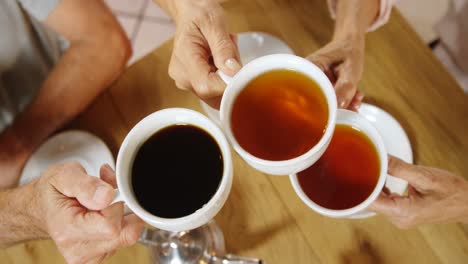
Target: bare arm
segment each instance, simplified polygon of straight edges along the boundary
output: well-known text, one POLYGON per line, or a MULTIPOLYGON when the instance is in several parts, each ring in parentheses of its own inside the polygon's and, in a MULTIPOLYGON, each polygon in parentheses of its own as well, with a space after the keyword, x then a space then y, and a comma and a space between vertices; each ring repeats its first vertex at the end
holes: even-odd
POLYGON ((380 1, 376 0, 338 0, 336 8, 336 19, 335 24, 334 37, 364 35, 367 30, 374 21, 378 15, 380 1))
POLYGON ((52 133, 85 109, 92 101, 98 95, 116 79, 124 68, 131 53, 131 48, 128 40, 120 26, 102 0, 62 0, 59 5, 46 19, 45 24, 69 40, 70 46, 43 84, 38 93, 26 110, 17 117, 12 125, 0 135, 0 166, 2 172, 0 176, 0 189, 11 187, 16 184, 22 167, 32 151, 52 133))
POLYGON ((337 0, 335 8, 336 14, 335 28, 332 40, 324 47, 308 56, 308 59, 318 65, 327 75, 334 85, 340 109, 341 108, 346 108, 357 111, 364 96, 358 90, 357 85, 362 75, 364 63, 365 33, 378 16, 380 0, 337 0))
POLYGON ((32 185, 27 185, 20 188, 11 189, 11 190, 0 191, 0 248, 11 246, 11 245, 33 239, 42 239, 48 237, 46 233, 39 228, 38 222, 33 214, 33 208, 31 208, 33 200, 32 185))

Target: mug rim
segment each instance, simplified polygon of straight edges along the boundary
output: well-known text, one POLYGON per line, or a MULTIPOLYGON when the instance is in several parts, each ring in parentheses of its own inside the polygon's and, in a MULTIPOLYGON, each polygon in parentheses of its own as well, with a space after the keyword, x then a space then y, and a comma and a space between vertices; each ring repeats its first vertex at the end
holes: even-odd
POLYGON ((373 190, 365 200, 352 207, 344 209, 332 209, 324 207, 316 203, 311 199, 309 198, 300 185, 298 178, 297 173, 291 174, 289 177, 294 190, 303 202, 311 209, 323 215, 336 218, 349 217, 366 209, 371 203, 375 201, 382 190, 385 184, 387 176, 388 160, 388 156, 382 137, 375 127, 371 123, 358 113, 348 110, 342 109, 338 109, 337 114, 338 116, 336 125, 347 125, 357 129, 367 136, 374 146, 379 157, 380 169, 379 178, 373 190), (361 124, 364 123, 366 127, 362 129, 363 125, 355 124, 351 125, 338 118, 357 118, 361 124))
POLYGON ((234 149, 238 152, 240 156, 264 167, 277 168, 289 167, 291 165, 304 162, 311 158, 324 147, 328 145, 330 139, 333 134, 337 115, 337 101, 334 89, 328 78, 318 66, 308 60, 298 56, 290 54, 273 54, 260 57, 253 60, 244 66, 240 70, 227 85, 221 101, 220 114, 220 119, 226 135, 234 149), (318 142, 306 152, 301 155, 290 159, 277 161, 262 159, 255 156, 242 148, 234 136, 230 124, 233 103, 241 91, 246 87, 247 83, 259 76, 261 74, 276 69, 288 69, 300 72, 317 83, 325 98, 328 109, 328 117, 325 131, 318 142), (255 72, 255 76, 244 81, 244 75, 249 72, 255 72), (258 70, 259 65, 264 65, 269 64, 274 66, 267 66, 267 69, 258 70), (242 84, 235 85, 239 80, 243 80, 242 84), (284 66, 285 62, 293 66, 284 66), (278 61, 282 62, 279 65, 278 61))
POLYGON ((182 108, 166 108, 152 113, 141 120, 134 126, 126 136, 121 146, 117 157, 116 170, 116 174, 118 190, 122 195, 124 203, 129 207, 131 211, 154 227, 170 231, 184 231, 196 228, 202 225, 207 221, 212 219, 219 211, 227 199, 232 185, 233 167, 231 153, 229 145, 220 128, 205 116, 198 112, 193 110, 182 108), (157 216, 152 214, 142 207, 135 197, 131 184, 131 171, 123 171, 125 166, 130 170, 137 152, 143 143, 152 135, 163 129, 173 125, 191 125, 202 129, 212 137, 218 145, 223 157, 223 173, 216 191, 206 204, 202 205, 199 209, 185 216, 174 218, 166 218, 157 216), (137 134, 141 131, 148 131, 150 135, 142 136, 137 134), (186 117, 184 121, 177 120, 176 115, 181 115, 186 117), (172 120, 165 122, 160 121, 163 118, 168 118, 174 116, 172 120), (124 186, 124 176, 129 180, 128 184, 124 186), (137 142, 132 148, 128 145, 133 142, 137 142))

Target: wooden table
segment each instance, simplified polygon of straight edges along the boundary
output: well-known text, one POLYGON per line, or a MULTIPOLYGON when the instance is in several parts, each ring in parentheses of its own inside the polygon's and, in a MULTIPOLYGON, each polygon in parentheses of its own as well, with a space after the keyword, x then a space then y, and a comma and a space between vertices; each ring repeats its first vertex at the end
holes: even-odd
MULTIPOLYGON (((311 211, 300 200, 294 192, 287 177, 274 177, 257 172, 244 163, 238 156, 234 155, 235 173, 233 187, 228 201, 216 219, 224 231, 228 252, 262 258, 268 263, 448 263, 468 263, 468 228, 460 224, 426 226, 406 231, 398 230, 381 217, 359 220, 339 220, 323 217, 311 211)), ((394 12, 389 24, 375 32, 368 34, 366 51, 365 70, 360 86, 366 95, 366 101, 378 105, 392 114, 399 120, 409 134, 413 147, 416 163, 444 168, 468 178, 468 98, 398 12, 394 12)), ((134 65, 74 123, 71 127, 86 129, 101 137, 110 147, 115 155, 128 130, 141 119, 152 112, 169 107, 185 107, 201 111, 198 99, 191 94, 177 90, 167 73, 172 43, 168 42, 134 65)), ((268 32, 284 40, 298 55, 305 56, 327 43, 331 36, 333 25, 323 0, 239 0, 224 3, 230 23, 234 32, 257 31, 268 32)), ((63 261, 51 242, 42 241, 23 244, 0 252, 0 263, 8 263, 59 263, 63 261)), ((141 245, 119 251, 108 263, 147 263, 148 253, 141 245)))

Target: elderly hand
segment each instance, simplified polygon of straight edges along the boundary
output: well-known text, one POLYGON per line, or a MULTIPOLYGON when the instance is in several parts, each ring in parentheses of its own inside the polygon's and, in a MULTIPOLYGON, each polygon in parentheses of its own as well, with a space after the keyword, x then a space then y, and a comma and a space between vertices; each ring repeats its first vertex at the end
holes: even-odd
POLYGON ((110 204, 113 198, 115 183, 115 174, 107 164, 100 169, 101 179, 87 175, 83 167, 77 163, 66 163, 49 168, 40 178, 32 183, 34 198, 32 208, 35 212, 35 217, 38 227, 52 238, 68 263, 99 263, 119 248, 134 244, 138 239, 143 227, 143 222, 133 214, 124 216, 123 203, 110 204))
POLYGON ((235 37, 229 33, 225 15, 219 1, 211 0, 198 0, 194 1, 175 1, 171 12, 177 27, 174 42, 174 47, 169 67, 169 74, 171 78, 175 80, 176 84, 180 89, 193 91, 200 98, 212 106, 218 108, 220 100, 225 88, 225 84, 222 80, 216 73, 218 69, 229 76, 233 76, 241 67, 235 37))
POLYGON ((357 84, 362 76, 364 61, 364 35, 360 35, 356 37, 336 37, 324 47, 308 56, 307 59, 313 62, 324 71, 334 86, 335 89, 339 107, 357 111, 360 106, 364 96, 357 88, 357 84))
POLYGON ((410 184, 408 196, 402 196, 383 192, 377 200, 373 203, 369 209, 383 215, 387 216, 392 223, 398 227, 404 229, 423 224, 438 223, 461 222, 468 223, 468 181, 447 171, 434 168, 420 166, 409 164, 395 157, 390 157, 388 171, 390 175, 406 180, 410 184))

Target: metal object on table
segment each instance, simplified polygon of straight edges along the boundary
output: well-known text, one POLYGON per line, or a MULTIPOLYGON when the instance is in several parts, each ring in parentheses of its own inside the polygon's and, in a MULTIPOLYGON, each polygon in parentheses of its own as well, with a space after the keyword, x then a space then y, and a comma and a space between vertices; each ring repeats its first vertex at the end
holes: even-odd
POLYGON ((210 222, 194 230, 179 232, 171 232, 162 230, 145 228, 140 238, 139 242, 145 244, 150 248, 153 260, 155 264, 258 264, 265 263, 258 259, 236 256, 231 254, 225 255, 224 237, 222 231, 214 221, 210 222))

